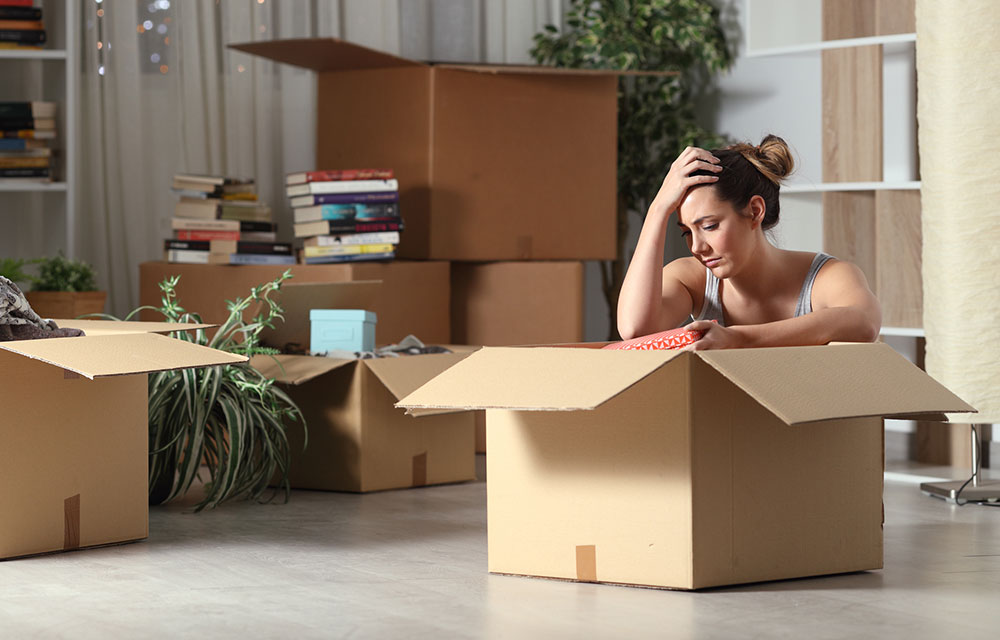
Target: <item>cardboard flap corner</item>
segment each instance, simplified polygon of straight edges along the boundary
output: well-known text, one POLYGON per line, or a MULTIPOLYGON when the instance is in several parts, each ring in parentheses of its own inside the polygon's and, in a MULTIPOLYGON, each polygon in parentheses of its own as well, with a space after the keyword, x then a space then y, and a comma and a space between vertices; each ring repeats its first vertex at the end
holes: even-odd
POLYGON ((0 343, 0 348, 74 372, 90 379, 113 376, 137 374, 206 366, 237 364, 248 362, 247 357, 152 333, 126 333, 77 337, 19 341, 0 343))
POLYGON ((276 320, 273 329, 264 328, 261 332, 260 337, 261 343, 284 351, 309 349, 311 332, 310 309, 373 309, 382 281, 377 279, 360 281, 301 283, 284 283, 280 289, 272 294, 272 299, 281 306, 284 320, 276 320))
POLYGON ((432 354, 414 356, 406 355, 394 357, 366 359, 362 361, 396 399, 400 400, 443 372, 470 356, 472 352, 432 354))
POLYGON ((826 420, 879 416, 904 418, 976 410, 884 343, 855 344, 722 350, 695 352, 700 358, 789 425, 826 420))
POLYGON ((402 399, 396 405, 409 409, 500 409, 556 411, 593 409, 627 389, 660 367, 680 355, 680 351, 624 351, 539 347, 535 348, 485 347, 445 371, 402 399))
POLYGON ((299 38, 232 44, 227 46, 232 49, 257 56, 319 72, 401 67, 426 66, 417 62, 335 38, 299 38))
POLYGON ((335 370, 357 362, 355 359, 341 359, 301 355, 291 355, 279 354, 274 356, 266 355, 257 355, 250 360, 250 364, 266 377, 275 379, 278 383, 293 385, 300 385, 335 370))

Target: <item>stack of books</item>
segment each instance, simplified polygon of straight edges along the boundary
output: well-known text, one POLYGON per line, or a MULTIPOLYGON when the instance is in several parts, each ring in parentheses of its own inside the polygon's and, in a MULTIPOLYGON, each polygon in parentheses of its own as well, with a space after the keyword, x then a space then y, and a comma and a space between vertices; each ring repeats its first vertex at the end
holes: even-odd
POLYGON ((48 182, 52 180, 52 150, 49 142, 55 138, 55 126, 56 102, 0 102, 0 181, 25 180, 48 182))
POLYGON ((301 172, 286 175, 286 191, 293 209, 295 237, 303 239, 302 262, 309 264, 394 259, 404 222, 400 216, 398 184, 392 169, 354 169, 301 172))
POLYGON ((258 200, 254 181, 229 177, 187 174, 176 174, 173 181, 173 190, 180 195, 172 222, 174 237, 164 242, 165 258, 168 262, 203 264, 294 264, 296 260, 291 243, 276 242, 276 226, 273 222, 270 207, 258 200))
POLYGON ((42 20, 42 9, 33 6, 33 0, 0 0, 0 49, 41 49, 46 41, 46 34, 42 20))

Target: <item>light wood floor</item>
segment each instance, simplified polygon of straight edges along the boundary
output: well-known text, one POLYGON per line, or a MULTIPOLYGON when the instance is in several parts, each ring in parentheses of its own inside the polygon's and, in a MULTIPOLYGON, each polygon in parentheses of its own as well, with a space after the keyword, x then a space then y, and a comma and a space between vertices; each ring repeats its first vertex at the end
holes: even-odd
POLYGON ((1000 508, 957 507, 923 496, 908 476, 891 473, 886 483, 885 570, 689 593, 606 586, 488 575, 486 568, 485 486, 484 482, 364 495, 296 492, 288 505, 235 504, 194 516, 177 507, 152 509, 148 542, 0 563, 0 638, 146 638, 169 637, 228 638, 639 638, 945 638, 949 640, 1000 637, 1000 508))

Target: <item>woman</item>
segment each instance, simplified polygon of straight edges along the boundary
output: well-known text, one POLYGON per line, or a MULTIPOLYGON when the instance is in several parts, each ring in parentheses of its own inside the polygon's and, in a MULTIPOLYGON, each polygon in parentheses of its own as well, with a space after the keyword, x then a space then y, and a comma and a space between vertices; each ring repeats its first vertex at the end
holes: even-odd
POLYGON ((793 161, 787 143, 777 136, 767 135, 759 146, 740 144, 712 152, 689 146, 673 163, 650 207, 620 293, 617 313, 619 330, 624 340, 669 329, 688 322, 685 328, 704 333, 688 350, 824 344, 833 341, 873 342, 881 328, 881 308, 859 267, 823 254, 784 250, 771 245, 764 233, 778 223, 780 182, 792 171, 793 161), (669 215, 676 210, 680 235, 684 236, 692 255, 661 266, 669 215))

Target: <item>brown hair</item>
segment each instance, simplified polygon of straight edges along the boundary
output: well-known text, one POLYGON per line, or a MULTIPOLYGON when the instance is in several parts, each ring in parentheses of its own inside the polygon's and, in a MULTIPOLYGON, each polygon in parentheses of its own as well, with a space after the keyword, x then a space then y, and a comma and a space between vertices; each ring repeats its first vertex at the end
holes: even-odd
POLYGON ((718 197, 738 210, 744 209, 755 194, 761 196, 765 203, 765 214, 761 229, 768 230, 777 224, 780 210, 779 193, 781 181, 793 171, 794 163, 790 149, 782 138, 769 134, 756 146, 745 143, 738 143, 724 149, 712 150, 712 154, 719 158, 723 170, 718 173, 706 170, 695 171, 692 175, 718 175, 719 181, 705 185, 714 187, 718 197))

